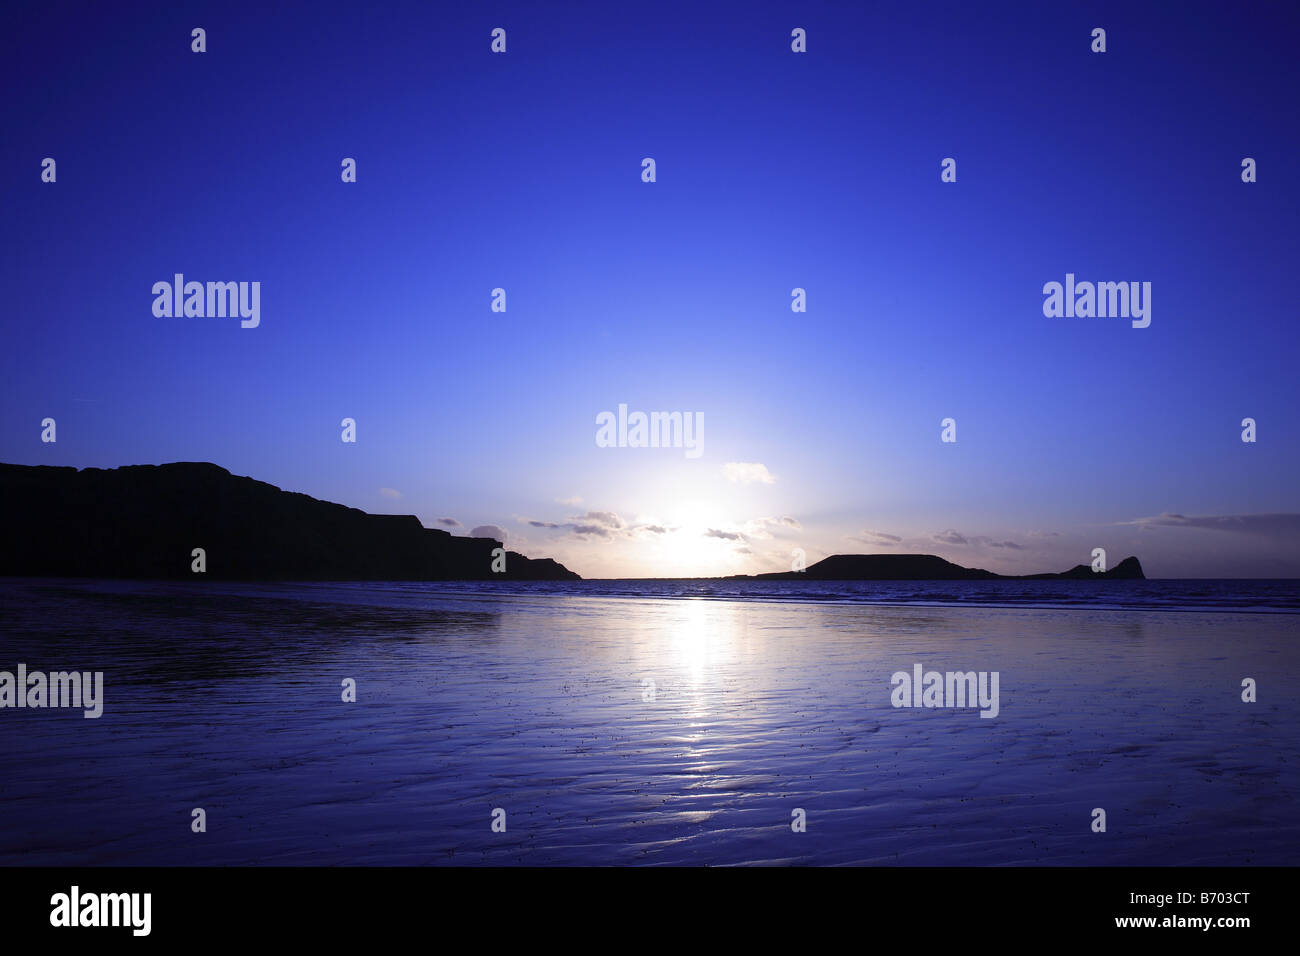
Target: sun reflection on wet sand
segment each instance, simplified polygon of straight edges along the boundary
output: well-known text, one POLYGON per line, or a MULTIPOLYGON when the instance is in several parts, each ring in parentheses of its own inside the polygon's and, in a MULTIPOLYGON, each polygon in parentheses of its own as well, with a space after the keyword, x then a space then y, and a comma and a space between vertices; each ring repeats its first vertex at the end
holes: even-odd
POLYGON ((3 794, 0 863, 84 864, 305 863, 406 864, 528 863, 1217 864, 1292 862, 1300 845, 1300 764, 1290 761, 1296 702, 1274 695, 1244 710, 1230 684, 1265 664, 1278 687, 1300 683, 1298 616, 1112 611, 880 607, 449 592, 414 587, 61 585, 4 583, 0 661, 47 661, 105 671, 105 714, 96 722, 33 710, 11 711, 0 748, 3 794), (941 670, 1000 671, 1001 713, 987 721, 974 711, 891 708, 889 675, 916 662, 941 670), (157 820, 202 801, 215 822, 201 847, 171 839, 157 820), (1127 840, 1086 840, 1093 806, 1123 807, 1127 840), (508 810, 507 834, 488 829, 493 806, 508 810), (339 702, 343 677, 357 680, 358 703, 339 702), (809 814, 806 834, 789 828, 795 806, 809 814))

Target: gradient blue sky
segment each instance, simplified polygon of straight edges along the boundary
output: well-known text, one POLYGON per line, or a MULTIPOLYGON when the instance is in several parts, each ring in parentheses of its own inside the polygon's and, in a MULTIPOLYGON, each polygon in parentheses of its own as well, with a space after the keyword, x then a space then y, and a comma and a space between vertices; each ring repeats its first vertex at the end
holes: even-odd
POLYGON ((1065 569, 1105 546, 1112 561, 1135 552, 1151 576, 1300 576, 1297 344, 1297 6, 1285 3, 759 4, 420 4, 18 4, 3 38, 4 328, 0 461, 100 467, 194 459, 360 509, 503 528, 512 549, 559 559, 585 576, 711 574, 788 569, 791 552, 925 552, 1007 573, 1065 569), (1080 279, 1152 282, 1152 323, 1043 317, 1041 286, 1070 272, 1080 279), (188 279, 261 281, 261 327, 227 319, 155 318, 151 286, 181 271, 188 279), (595 416, 625 401, 632 409, 700 411, 705 452, 596 447, 595 416), (728 481, 727 462, 763 463, 774 482, 728 481), (958 183, 940 183, 939 161, 957 158, 958 183), (508 53, 489 53, 491 29, 508 30, 508 53), (957 419, 958 443, 939 442, 941 418, 957 419), (207 29, 208 53, 189 52, 192 27, 207 29), (340 182, 342 157, 358 159, 358 183, 340 182), (789 51, 793 27, 808 30, 808 54, 789 51), (340 442, 341 418, 358 420, 357 444, 340 442), (1258 160, 1259 182, 1241 183, 1242 157, 1258 160), (1093 27, 1108 30, 1108 53, 1089 51, 1093 27), (1239 440, 1244 416, 1259 421, 1256 445, 1239 440), (58 420, 57 444, 39 441, 44 416, 58 420), (808 313, 790 312, 793 287, 807 288, 808 313), (640 160, 655 157, 659 181, 641 183, 640 160), (58 182, 40 182, 40 161, 57 159, 58 182), (507 289, 508 312, 488 310, 496 286, 507 289))

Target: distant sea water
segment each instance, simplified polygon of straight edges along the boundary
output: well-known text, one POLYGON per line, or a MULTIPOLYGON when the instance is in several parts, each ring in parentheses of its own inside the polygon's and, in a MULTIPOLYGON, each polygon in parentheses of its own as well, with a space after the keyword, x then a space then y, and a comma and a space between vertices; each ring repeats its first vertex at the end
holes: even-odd
POLYGON ((91 720, 76 710, 0 708, 0 865, 429 864, 1292 865, 1300 861, 1300 583, 1292 581, 915 582, 591 581, 567 583, 336 583, 128 582, 0 578, 0 669, 103 671, 103 717, 91 720), (927 671, 998 672, 998 716, 985 719, 976 708, 894 708, 890 676, 918 665, 927 671), (191 832, 194 809, 205 810, 207 832, 191 832), (1257 683, 1257 701, 1242 702, 1245 678, 1257 683), (344 680, 356 681, 356 703, 341 700, 344 680), (1106 810, 1106 832, 1093 832, 1095 809, 1106 810), (504 812, 505 832, 493 832, 494 811, 504 812))
POLYGON ((569 582, 504 583, 483 582, 441 583, 439 589, 462 592, 508 592, 655 598, 709 598, 722 600, 936 606, 1030 607, 1201 610, 1300 613, 1300 580, 1177 579, 1139 580, 839 581, 695 579, 612 579, 569 582))

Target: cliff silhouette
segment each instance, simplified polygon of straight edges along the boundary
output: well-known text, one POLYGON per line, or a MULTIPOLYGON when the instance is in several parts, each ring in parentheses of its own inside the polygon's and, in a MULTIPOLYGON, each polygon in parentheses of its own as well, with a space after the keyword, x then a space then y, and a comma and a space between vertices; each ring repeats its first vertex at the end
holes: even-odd
POLYGON ((209 578, 248 580, 580 580, 579 576, 551 559, 531 559, 507 551, 504 573, 492 572, 493 550, 504 545, 493 539, 454 536, 444 530, 424 528, 416 516, 371 514, 239 476, 211 463, 180 462, 104 469, 0 464, 0 516, 5 530, 0 539, 0 575, 137 578, 209 578), (205 575, 190 570, 193 548, 205 550, 205 575))
POLYGON ((934 555, 876 554, 831 555, 801 571, 777 572, 746 576, 761 580, 923 580, 963 580, 1146 579, 1137 557, 1127 557, 1114 567, 1104 572, 1093 572, 1089 565, 1081 564, 1065 572, 1027 575, 1003 575, 981 569, 965 568, 934 555))

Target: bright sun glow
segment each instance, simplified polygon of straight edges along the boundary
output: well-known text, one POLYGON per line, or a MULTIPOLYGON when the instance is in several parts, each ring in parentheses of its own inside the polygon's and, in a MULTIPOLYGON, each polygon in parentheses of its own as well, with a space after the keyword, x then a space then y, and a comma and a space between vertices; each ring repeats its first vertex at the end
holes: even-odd
POLYGON ((690 499, 669 504, 664 510, 666 526, 675 529, 653 545, 650 559, 658 569, 652 573, 674 576, 706 576, 736 573, 744 563, 736 548, 744 546, 744 540, 717 536, 734 534, 725 507, 699 499, 690 499))

